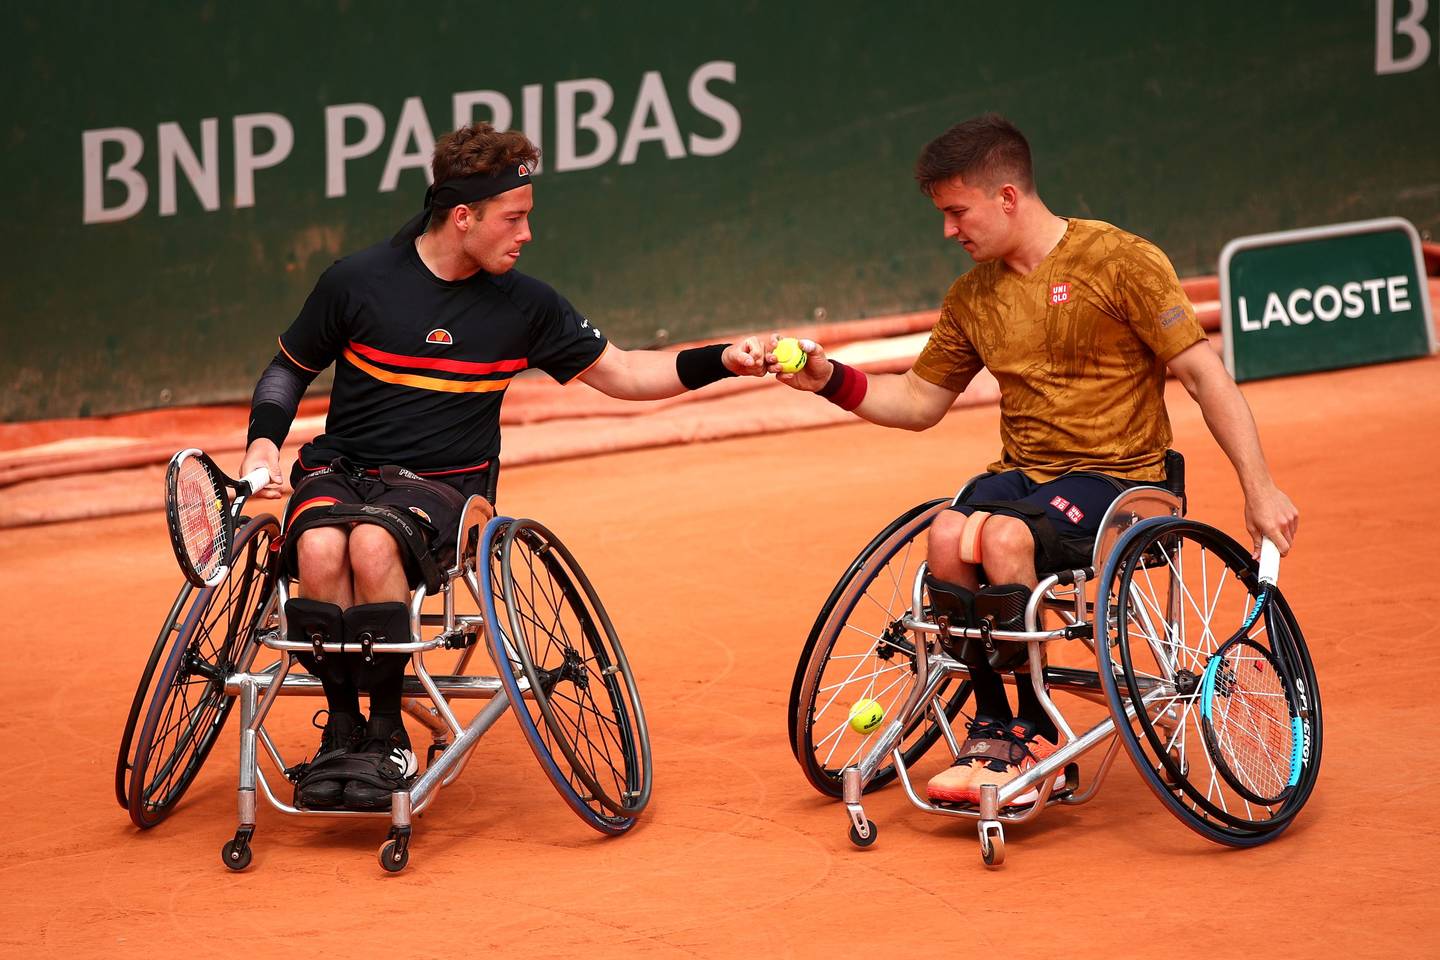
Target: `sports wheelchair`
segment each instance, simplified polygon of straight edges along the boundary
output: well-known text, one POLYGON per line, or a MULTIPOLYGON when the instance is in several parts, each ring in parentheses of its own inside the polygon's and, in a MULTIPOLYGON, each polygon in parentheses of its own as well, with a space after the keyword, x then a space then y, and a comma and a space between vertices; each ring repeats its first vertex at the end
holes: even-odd
POLYGON ((926 588, 925 531, 952 499, 922 502, 896 518, 857 555, 826 599, 806 640, 792 685, 788 712, 791 747, 809 782, 822 794, 844 800, 853 844, 874 844, 879 832, 864 810, 862 796, 898 779, 911 803, 927 813, 976 820, 983 862, 994 867, 1005 859, 1005 826, 1027 823, 1051 805, 1081 805, 1094 797, 1122 745, 1145 782, 1171 813, 1204 838, 1245 848, 1274 839, 1293 821, 1314 788, 1321 755, 1323 719, 1313 667, 1295 616, 1279 591, 1263 595, 1255 561, 1231 536, 1185 517, 1184 458, 1169 450, 1165 484, 1131 487, 1119 495, 1102 520, 1088 568, 1044 571, 1025 605, 1023 630, 993 629, 993 620, 951 626, 926 588), (1006 784, 981 787, 975 804, 931 802, 914 786, 912 768, 942 738, 954 760, 962 754, 954 728, 971 696, 969 669, 954 651, 962 641, 977 643, 1008 684, 1029 683, 1059 733, 1058 749, 1006 784), (1217 691, 1249 683, 1245 663, 1286 676, 1285 688, 1256 695, 1288 697, 1290 721, 1281 724, 1240 704, 1223 719, 1209 711, 1217 691), (1077 734, 1049 696, 1055 690, 1107 706, 1108 717, 1077 734), (864 734, 849 722, 851 707, 863 698, 884 707, 883 723, 864 734), (1054 641, 1066 641, 1072 656, 1083 644, 1097 669, 1049 664, 1054 641), (1255 621, 1251 647, 1249 660, 1222 650, 1235 628, 1255 621), (1079 758, 1104 748, 1082 785, 1079 758), (1032 790, 1039 799, 1022 807, 1008 802, 1032 790))
MULTIPOLYGON (((565 802, 587 824, 606 836, 628 832, 650 799, 652 781, 650 743, 634 677, 613 625, 587 576, 561 540, 538 521, 492 515, 499 464, 494 464, 486 497, 471 496, 462 513, 455 557, 442 576, 438 612, 425 612, 426 587, 416 587, 409 602, 409 642, 369 644, 371 653, 409 654, 413 674, 405 677, 404 710, 432 732, 425 768, 409 786, 393 793, 390 812, 300 809, 279 796, 260 758, 263 752, 279 776, 292 784, 304 765, 287 763, 264 725, 277 696, 324 697, 317 678, 291 672, 295 652, 314 652, 313 644, 289 640, 285 610, 291 584, 279 565, 280 521, 268 514, 239 519, 229 570, 215 587, 182 586, 161 628, 133 699, 119 748, 115 779, 116 797, 138 828, 151 829, 171 814, 200 771, 238 699, 240 706, 239 825, 221 851, 225 867, 238 871, 250 865, 259 789, 274 808, 291 815, 388 818, 391 826, 378 858, 385 871, 398 872, 408 864, 413 820, 460 774, 481 737, 509 707, 541 766, 565 802), (469 673, 474 652, 483 642, 496 668, 496 677, 469 673), (488 700, 465 725, 454 712, 458 700, 488 700), (453 651, 453 667, 445 675, 432 674, 425 659, 453 651)), ((358 653, 358 646, 326 642, 318 648, 325 653, 358 653)))

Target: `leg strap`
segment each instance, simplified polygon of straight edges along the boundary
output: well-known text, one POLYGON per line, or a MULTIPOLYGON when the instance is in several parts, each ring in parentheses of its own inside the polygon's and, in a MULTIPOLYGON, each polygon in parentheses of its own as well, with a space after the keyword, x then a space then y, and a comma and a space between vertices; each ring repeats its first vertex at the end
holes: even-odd
MULTIPOLYGON (((976 623, 992 630, 1023 631, 1025 610, 1033 591, 1021 583, 985 586, 976 593, 973 606, 976 623)), ((1028 653, 1025 642, 990 639, 985 645, 991 666, 998 671, 1011 670, 1026 662, 1028 653)))
POLYGON ((290 598, 286 603, 287 640, 291 642, 311 644, 311 652, 297 653, 296 657, 309 672, 327 685, 348 685, 353 681, 346 657, 325 653, 322 645, 327 642, 344 644, 346 636, 342 613, 338 605, 306 598, 290 598))
POLYGON ((1007 584, 986 586, 975 595, 973 608, 977 622, 981 620, 988 620, 994 629, 1013 631, 1023 630, 1025 610, 1033 591, 1022 584, 1007 584))
POLYGON ((375 654, 372 645, 379 643, 407 643, 412 641, 408 605, 400 602, 381 603, 356 605, 344 611, 343 616, 348 642, 357 646, 360 655, 356 665, 356 682, 361 690, 371 690, 376 681, 404 670, 404 665, 410 658, 408 654, 375 654))
POLYGON ((925 585, 937 616, 944 615, 952 626, 968 627, 972 625, 972 606, 975 595, 965 587, 941 580, 927 571, 925 581, 925 585))

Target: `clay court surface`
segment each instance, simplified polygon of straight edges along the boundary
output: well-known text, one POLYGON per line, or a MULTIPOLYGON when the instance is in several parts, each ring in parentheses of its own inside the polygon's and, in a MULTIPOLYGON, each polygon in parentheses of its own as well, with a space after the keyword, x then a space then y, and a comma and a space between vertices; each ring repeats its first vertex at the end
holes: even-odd
MULTIPOLYGON (((921 814, 892 786, 867 800, 880 842, 864 851, 849 845, 843 807, 811 792, 787 746, 785 706, 798 651, 820 602, 855 551, 902 508, 952 489, 993 457, 998 441, 994 407, 958 409, 937 429, 918 435, 857 424, 511 468, 501 481, 501 512, 542 519, 571 545, 609 606, 635 666, 653 740, 656 780, 653 804, 630 834, 606 840, 575 819, 544 778, 511 719, 497 724, 460 780, 418 821, 409 869, 386 876, 375 862, 383 824, 287 818, 261 804, 252 868, 232 876, 218 858, 235 825, 236 717, 174 817, 142 835, 113 799, 115 746, 140 668, 179 581, 160 512, 0 532, 0 598, 9 624, 0 643, 0 703, 7 721, 7 823, 0 845, 0 954, 19 957, 753 957, 1013 956, 1018 957, 1411 957, 1440 955, 1435 711, 1440 589, 1429 572, 1440 522, 1440 358, 1246 385, 1275 475, 1302 509, 1300 540, 1281 577, 1316 659, 1326 724, 1320 785, 1295 825, 1271 845, 1236 852, 1201 841, 1163 809, 1121 757, 1098 799, 1008 831, 1008 862, 994 871, 980 863, 973 824, 921 814)), ((1235 478, 1192 403, 1173 382, 1168 394, 1179 447, 1188 456, 1191 514, 1244 537, 1235 478)), ((312 701, 290 699, 278 705, 271 727, 298 755, 310 748, 312 701)), ((777 409, 820 401, 776 390, 777 409)))

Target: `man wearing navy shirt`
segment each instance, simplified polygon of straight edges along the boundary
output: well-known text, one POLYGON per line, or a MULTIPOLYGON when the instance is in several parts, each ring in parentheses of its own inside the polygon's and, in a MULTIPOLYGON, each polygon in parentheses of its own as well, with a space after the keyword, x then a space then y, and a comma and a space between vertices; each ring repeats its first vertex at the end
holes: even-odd
MULTIPOLYGON (((468 495, 485 492, 490 465, 500 451, 500 406, 508 383, 524 369, 537 368, 562 383, 578 380, 621 399, 659 399, 735 375, 764 376, 763 346, 755 340, 670 353, 620 350, 552 287, 513 268, 530 239, 531 176, 539 151, 523 134, 477 123, 445 135, 436 144, 425 208, 392 239, 340 260, 325 271, 256 386, 242 474, 265 465, 272 479, 259 496, 282 497, 279 453, 307 385, 332 362, 337 366, 325 431, 302 447, 291 476, 294 492, 286 509, 283 561, 301 584, 285 613, 292 637, 409 639, 408 591, 425 576, 416 553, 452 554, 460 512, 468 495), (365 505, 376 522, 357 521, 353 505, 365 505), (402 533, 420 550, 401 549, 402 533)), ((407 656, 298 655, 323 684, 329 708, 319 750, 296 783, 296 805, 312 809, 388 809, 391 792, 406 785, 418 768, 401 717, 401 692, 407 656), (370 718, 360 714, 360 691, 370 694, 370 718)))

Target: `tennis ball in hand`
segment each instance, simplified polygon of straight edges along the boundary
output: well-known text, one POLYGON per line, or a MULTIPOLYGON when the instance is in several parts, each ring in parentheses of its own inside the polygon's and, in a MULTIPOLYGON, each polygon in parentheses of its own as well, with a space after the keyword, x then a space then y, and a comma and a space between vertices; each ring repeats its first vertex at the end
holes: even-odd
POLYGON ((808 359, 806 352, 802 349, 798 340, 794 338, 782 338, 776 344, 772 351, 781 370, 786 373, 794 373, 800 371, 805 366, 808 359))
POLYGON ((867 734, 875 730, 883 723, 885 716, 884 708, 876 701, 867 698, 863 698, 855 702, 849 712, 849 724, 854 731, 861 734, 867 734))

